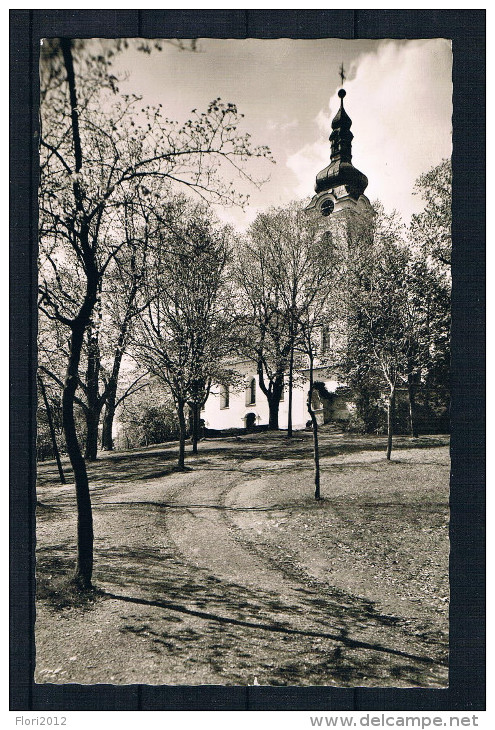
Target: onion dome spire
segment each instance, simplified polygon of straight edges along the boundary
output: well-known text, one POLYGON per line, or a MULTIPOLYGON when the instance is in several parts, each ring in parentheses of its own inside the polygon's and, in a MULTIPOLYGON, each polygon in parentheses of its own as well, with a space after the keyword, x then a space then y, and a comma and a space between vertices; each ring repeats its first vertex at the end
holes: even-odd
MULTIPOLYGON (((315 192, 319 193, 337 188, 342 185, 346 186, 347 193, 357 200, 367 187, 368 181, 365 175, 355 168, 352 164, 352 141, 354 136, 350 130, 352 121, 345 110, 343 101, 346 94, 345 90, 341 88, 338 93, 340 100, 340 107, 332 122, 332 131, 329 138, 331 145, 331 163, 316 176, 315 192)), ((345 78, 342 66, 341 68, 341 79, 345 78)))
POLYGON ((352 158, 352 143, 353 135, 350 129, 352 121, 346 112, 343 105, 343 100, 346 95, 345 89, 340 89, 338 95, 341 101, 340 108, 332 122, 332 131, 329 138, 331 145, 331 160, 333 161, 338 158, 350 163, 352 158))

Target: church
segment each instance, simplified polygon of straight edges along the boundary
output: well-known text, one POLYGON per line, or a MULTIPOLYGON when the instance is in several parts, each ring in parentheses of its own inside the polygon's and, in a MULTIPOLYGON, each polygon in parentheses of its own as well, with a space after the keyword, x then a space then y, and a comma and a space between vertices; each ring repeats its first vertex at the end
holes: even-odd
MULTIPOLYGON (((340 107, 332 122, 330 163, 316 175, 315 194, 306 209, 308 216, 317 216, 323 236, 345 236, 348 246, 358 230, 365 227, 373 213, 370 203, 364 192, 368 184, 368 178, 352 164, 352 122, 344 107, 345 89, 340 89, 338 93, 340 100, 340 107)), ((237 374, 241 386, 213 385, 201 414, 206 430, 246 429, 251 430, 268 425, 269 419, 269 409, 267 399, 259 386, 256 361, 239 358, 228 364, 237 374)), ((325 366, 321 362, 315 362, 314 379, 318 385, 313 395, 313 407, 319 424, 348 420, 354 412, 355 406, 352 396, 337 368, 329 367, 327 356, 325 366)), ((294 429, 304 429, 308 422, 307 397, 309 372, 305 358, 300 356, 295 364, 298 375, 292 389, 292 425, 294 429)), ((285 381, 279 408, 279 428, 286 429, 288 424, 288 404, 287 383, 285 381)), ((319 352, 327 355, 332 347, 332 328, 327 325, 321 325, 319 352)))

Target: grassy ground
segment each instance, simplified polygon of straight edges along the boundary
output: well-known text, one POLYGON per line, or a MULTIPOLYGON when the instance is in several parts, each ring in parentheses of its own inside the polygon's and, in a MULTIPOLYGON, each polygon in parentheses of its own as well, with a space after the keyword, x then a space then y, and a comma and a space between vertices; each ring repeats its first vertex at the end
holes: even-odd
POLYGON ((321 434, 322 502, 313 501, 311 434, 299 433, 289 442, 282 433, 262 434, 201 442, 198 457, 189 457, 190 472, 175 472, 175 445, 107 455, 89 466, 95 526, 95 596, 76 600, 66 585, 75 560, 75 502, 73 485, 59 486, 54 463, 42 464, 39 469, 37 566, 36 681, 61 683, 238 684, 372 686, 447 686, 448 636, 448 441, 445 437, 397 438, 392 463, 384 459, 384 438, 321 434))

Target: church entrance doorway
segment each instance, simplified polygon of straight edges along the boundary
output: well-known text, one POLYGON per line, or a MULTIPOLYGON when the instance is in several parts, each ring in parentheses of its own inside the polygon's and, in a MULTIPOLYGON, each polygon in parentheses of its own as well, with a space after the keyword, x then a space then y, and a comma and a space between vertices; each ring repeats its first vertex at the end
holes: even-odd
POLYGON ((245 417, 245 426, 246 430, 254 430, 254 429, 256 425, 256 414, 254 413, 247 413, 245 417))

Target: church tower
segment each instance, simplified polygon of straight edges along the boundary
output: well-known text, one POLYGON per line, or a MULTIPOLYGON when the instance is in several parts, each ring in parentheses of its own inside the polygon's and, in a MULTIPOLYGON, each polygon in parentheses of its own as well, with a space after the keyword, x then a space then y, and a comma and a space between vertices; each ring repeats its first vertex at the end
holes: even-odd
MULTIPOLYGON (((341 88, 338 92, 340 107, 332 121, 329 140, 331 144, 330 163, 316 175, 315 194, 306 209, 308 215, 320 230, 329 254, 335 252, 340 261, 347 265, 347 276, 338 276, 335 281, 335 289, 341 288, 341 301, 349 303, 348 275, 352 275, 352 261, 359 260, 361 250, 368 250, 372 245, 375 213, 364 192, 368 185, 368 178, 352 164, 352 141, 354 136, 351 131, 352 121, 344 107, 345 90, 341 88)), ((334 392, 338 380, 340 387, 345 385, 345 377, 340 375, 340 364, 348 351, 350 331, 347 306, 341 305, 332 317, 328 312, 322 325, 320 352, 326 356, 326 365, 332 375, 326 389, 334 392)), ((338 418, 348 418, 354 407, 343 393, 333 399, 332 419, 338 411, 338 418)), ((342 83, 345 77, 341 66, 342 83)))
MULTIPOLYGON (((352 146, 353 134, 351 130, 352 122, 344 107, 345 89, 340 89, 338 93, 340 100, 340 107, 332 122, 332 130, 329 138, 331 145, 331 152, 330 163, 316 175, 315 194, 306 210, 315 212, 322 216, 343 219, 347 219, 351 215, 354 219, 354 215, 365 218, 371 213, 372 209, 368 199, 364 194, 368 181, 367 177, 352 165, 352 146)), ((344 76, 342 68, 341 75, 343 80, 344 76)))

